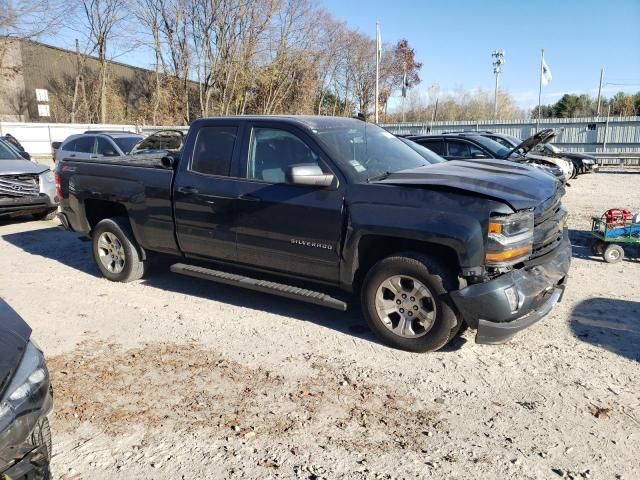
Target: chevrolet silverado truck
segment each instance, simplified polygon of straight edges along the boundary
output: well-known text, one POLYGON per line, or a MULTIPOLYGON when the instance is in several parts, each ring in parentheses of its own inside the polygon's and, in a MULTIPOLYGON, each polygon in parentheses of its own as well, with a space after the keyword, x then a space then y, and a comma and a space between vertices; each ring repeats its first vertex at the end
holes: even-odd
POLYGON ((477 343, 501 343, 546 315, 562 297, 570 265, 571 249, 565 224, 567 213, 561 203, 565 188, 555 178, 526 165, 489 159, 432 164, 383 128, 356 119, 295 116, 241 116, 196 120, 190 127, 179 153, 89 159, 60 158, 55 172, 61 206, 59 217, 64 227, 91 237, 96 264, 107 279, 124 283, 141 278, 155 253, 176 256, 173 272, 291 298, 346 311, 349 300, 358 299, 371 329, 386 343, 397 348, 420 352, 437 350, 451 340, 464 322, 476 330, 477 343))

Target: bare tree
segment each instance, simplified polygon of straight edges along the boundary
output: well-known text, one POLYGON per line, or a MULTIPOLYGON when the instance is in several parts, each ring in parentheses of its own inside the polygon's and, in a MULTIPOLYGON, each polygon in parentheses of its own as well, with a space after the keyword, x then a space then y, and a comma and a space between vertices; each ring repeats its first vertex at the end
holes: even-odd
POLYGON ((125 18, 125 0, 80 0, 86 22, 87 34, 91 53, 97 53, 99 64, 99 110, 101 123, 107 123, 107 100, 108 50, 111 46, 112 41, 117 34, 125 18))

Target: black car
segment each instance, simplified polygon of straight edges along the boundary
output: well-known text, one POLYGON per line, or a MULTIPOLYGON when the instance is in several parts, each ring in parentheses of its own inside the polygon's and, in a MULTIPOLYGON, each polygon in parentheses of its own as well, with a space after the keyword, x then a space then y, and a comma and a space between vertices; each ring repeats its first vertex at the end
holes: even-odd
POLYGON ((400 140, 420 155, 427 161, 431 164, 436 164, 445 162, 446 160, 431 150, 419 144, 408 138, 398 137, 400 140))
POLYGON ((569 166, 570 162, 559 159, 554 159, 532 154, 531 151, 538 145, 546 142, 553 130, 544 130, 512 147, 507 147, 485 136, 480 132, 469 131, 405 137, 431 150, 447 160, 459 160, 464 159, 468 160, 495 159, 508 160, 522 163, 526 163, 552 174, 564 183, 572 175, 572 170, 569 166))
POLYGON ((344 311, 351 300, 359 304, 372 329, 391 346, 413 351, 435 351, 453 339, 463 322, 477 329, 476 342, 499 344, 546 315, 561 298, 571 258, 571 248, 565 223, 567 214, 561 203, 566 189, 550 175, 516 162, 499 160, 431 162, 409 145, 379 127, 359 120, 334 117, 281 116, 242 116, 198 119, 190 127, 177 157, 160 148, 155 159, 152 154, 93 159, 60 158, 55 172, 62 195, 60 219, 65 227, 91 237, 94 259, 103 276, 112 281, 127 282, 143 278, 154 251, 175 256, 173 272, 309 302, 344 311))
MULTIPOLYGON (((557 158, 565 158, 571 160, 574 165, 575 171, 573 177, 574 179, 578 174, 589 173, 597 168, 597 158, 591 155, 581 152, 567 152, 562 150, 554 144, 548 142, 536 146, 533 151, 539 154, 557 158)), ((480 131, 476 133, 499 143, 508 148, 515 147, 523 141, 515 136, 489 131, 480 131)))
POLYGON ((4 300, 0 299, 0 479, 7 480, 48 479, 51 454, 51 437, 48 416, 52 408, 52 391, 48 371, 43 354, 38 346, 30 340, 32 330, 27 324, 4 300))

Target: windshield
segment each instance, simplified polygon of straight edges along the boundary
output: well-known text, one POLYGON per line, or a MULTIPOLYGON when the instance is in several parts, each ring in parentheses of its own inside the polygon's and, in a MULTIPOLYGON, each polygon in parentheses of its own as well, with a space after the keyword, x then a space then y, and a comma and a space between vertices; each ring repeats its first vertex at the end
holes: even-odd
POLYGON ((562 152, 561 149, 554 145, 549 143, 545 144, 545 146, 552 152, 556 154, 560 154, 562 152))
POLYGON ((483 136, 478 135, 473 137, 474 142, 475 141, 491 152, 495 158, 505 158, 511 149, 507 148, 499 143, 493 140, 483 136))
POLYGON ((23 159, 15 150, 15 149, 6 144, 4 140, 0 140, 0 160, 12 160, 23 159))
POLYGON ((401 141, 407 145, 415 151, 431 164, 434 164, 446 162, 446 160, 431 150, 411 140, 404 138, 398 137, 401 141))
POLYGON ((120 137, 114 138, 112 137, 115 142, 119 148, 124 152, 122 153, 128 154, 133 148, 143 137, 133 136, 131 137, 120 137))
POLYGON ((313 130, 321 144, 329 150, 335 160, 358 181, 367 181, 383 176, 388 173, 430 165, 423 157, 389 132, 373 124, 363 122, 347 127, 320 127, 313 130))

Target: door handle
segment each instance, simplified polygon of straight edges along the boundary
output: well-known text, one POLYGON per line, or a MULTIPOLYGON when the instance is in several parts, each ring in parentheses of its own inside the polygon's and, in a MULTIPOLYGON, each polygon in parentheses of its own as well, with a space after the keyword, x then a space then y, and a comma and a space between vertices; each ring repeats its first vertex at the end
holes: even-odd
POLYGON ((199 193, 198 189, 194 187, 189 186, 183 186, 185 187, 180 187, 176 190, 180 193, 187 194, 195 194, 199 193))
POLYGON ((244 195, 240 195, 239 199, 241 200, 253 202, 259 202, 262 200, 258 197, 254 196, 250 194, 242 194, 244 195))

